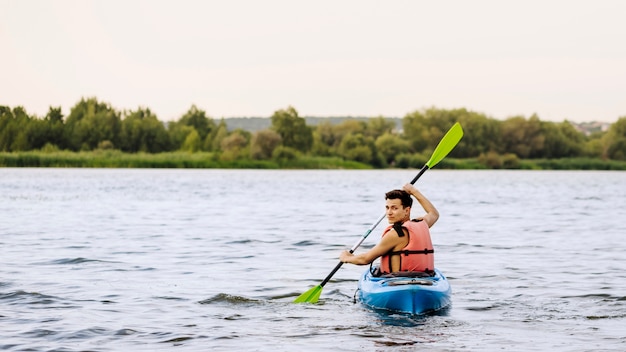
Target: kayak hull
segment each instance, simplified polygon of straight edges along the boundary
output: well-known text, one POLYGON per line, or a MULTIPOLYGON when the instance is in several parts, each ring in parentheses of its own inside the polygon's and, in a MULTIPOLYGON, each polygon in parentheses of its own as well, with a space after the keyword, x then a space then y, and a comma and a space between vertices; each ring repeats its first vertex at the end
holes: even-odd
POLYGON ((451 288, 447 279, 438 269, 435 269, 435 275, 424 277, 398 276, 389 276, 373 277, 369 269, 362 274, 358 284, 358 296, 360 301, 365 305, 371 308, 412 314, 424 314, 437 311, 448 307, 451 303, 451 288))

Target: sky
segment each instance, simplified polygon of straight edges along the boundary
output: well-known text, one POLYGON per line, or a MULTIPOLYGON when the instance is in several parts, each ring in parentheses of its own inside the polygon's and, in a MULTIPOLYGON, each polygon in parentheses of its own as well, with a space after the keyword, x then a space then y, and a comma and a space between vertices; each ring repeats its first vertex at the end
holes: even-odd
POLYGON ((269 117, 277 110, 293 106, 301 116, 374 116, 397 117, 432 107, 444 109, 465 108, 498 119, 536 114, 544 121, 613 122, 626 115, 626 0, 457 0, 453 1, 291 0, 0 0, 0 105, 23 106, 30 115, 45 116, 50 106, 61 107, 65 115, 82 98, 95 97, 119 110, 150 109, 162 121, 179 119, 193 104, 212 117, 269 117))

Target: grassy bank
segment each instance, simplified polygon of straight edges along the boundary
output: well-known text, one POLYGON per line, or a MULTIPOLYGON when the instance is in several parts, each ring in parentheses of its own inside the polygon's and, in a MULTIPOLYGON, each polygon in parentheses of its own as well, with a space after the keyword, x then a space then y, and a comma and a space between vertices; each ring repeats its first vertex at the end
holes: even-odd
POLYGON ((474 158, 468 159, 457 159, 447 158, 435 167, 439 169, 499 169, 522 170, 622 170, 626 170, 626 161, 605 160, 593 158, 572 158, 550 159, 521 159, 510 165, 500 165, 496 167, 491 167, 474 158))
POLYGON ((12 153, 0 152, 0 167, 57 167, 112 168, 235 168, 268 169, 294 168, 301 169, 367 169, 371 166, 351 161, 345 161, 340 158, 332 157, 303 157, 292 160, 271 161, 249 160, 220 160, 215 154, 201 152, 195 153, 177 152, 153 154, 143 153, 124 153, 114 150, 105 151, 73 152, 66 151, 46 152, 20 152, 12 153))
MULTIPOLYGON (((141 153, 131 154, 114 150, 75 152, 64 151, 46 152, 38 151, 9 153, 0 151, 0 167, 74 167, 97 168, 216 168, 281 169, 371 169, 370 165, 352 161, 346 161, 337 157, 301 157, 289 160, 269 160, 265 161, 255 160, 221 160, 216 154, 201 152, 196 153, 176 152, 153 154, 141 153)), ((437 165, 437 169, 516 169, 539 170, 626 170, 626 161, 603 160, 594 158, 582 158, 517 160, 513 163, 490 166, 481 159, 462 159, 446 158, 437 165)), ((426 159, 418 158, 413 162, 400 167, 420 168, 426 159)))

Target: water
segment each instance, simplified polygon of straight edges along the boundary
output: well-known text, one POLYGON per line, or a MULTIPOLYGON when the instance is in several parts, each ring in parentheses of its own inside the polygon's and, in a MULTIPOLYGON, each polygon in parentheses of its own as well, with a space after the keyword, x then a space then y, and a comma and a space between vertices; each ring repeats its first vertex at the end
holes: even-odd
MULTIPOLYGON (((292 304, 292 299, 320 281, 332 270, 342 249, 351 247, 384 210, 383 192, 412 180, 417 170, 340 171, 55 169, 0 169, 0 349, 14 351, 234 351, 380 351, 411 351, 426 347, 430 351, 491 350, 543 351, 626 351, 626 267, 625 254, 626 176, 624 172, 456 171, 430 170, 416 183, 442 213, 433 230, 437 266, 449 277, 453 290, 453 307, 438 315, 421 317, 376 313, 352 301, 357 280, 364 267, 345 265, 325 287, 319 304, 292 304)), ((371 248, 378 239, 381 224, 360 248, 371 248)))

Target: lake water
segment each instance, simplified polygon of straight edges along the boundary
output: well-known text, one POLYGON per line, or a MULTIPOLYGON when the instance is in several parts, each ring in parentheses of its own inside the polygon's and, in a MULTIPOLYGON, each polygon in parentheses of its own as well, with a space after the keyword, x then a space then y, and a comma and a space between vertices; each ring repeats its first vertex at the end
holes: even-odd
MULTIPOLYGON (((358 278, 365 268, 346 264, 324 288, 319 304, 292 304, 294 298, 319 282, 332 270, 342 249, 351 247, 384 210, 384 192, 410 181, 418 170, 330 171, 79 169, 0 169, 0 351, 296 351, 467 351, 504 350, 527 351, 626 351, 626 172, 466 171, 429 170, 416 184, 441 212, 440 220, 432 229, 437 265, 448 277, 453 288, 452 307, 439 315, 415 316, 376 313, 352 301, 358 278)), ((379 238, 381 223, 359 250, 371 248, 379 238)))

